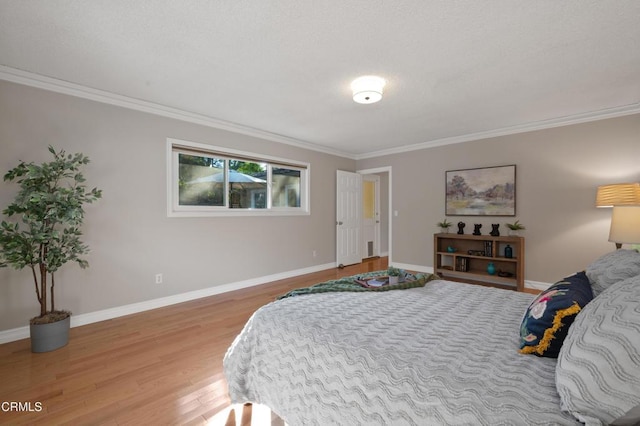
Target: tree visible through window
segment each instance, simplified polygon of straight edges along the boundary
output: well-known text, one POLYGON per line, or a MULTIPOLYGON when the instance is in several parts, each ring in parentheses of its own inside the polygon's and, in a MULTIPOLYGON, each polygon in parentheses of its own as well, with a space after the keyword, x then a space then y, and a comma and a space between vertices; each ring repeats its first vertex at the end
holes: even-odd
POLYGON ((210 153, 200 149, 190 149, 182 144, 170 144, 173 171, 172 188, 173 200, 170 212, 216 212, 234 210, 253 210, 308 213, 307 197, 308 185, 307 180, 308 164, 290 165, 291 161, 285 160, 282 165, 272 159, 257 160, 258 156, 250 155, 251 159, 242 158, 246 155, 235 155, 231 152, 222 152, 214 149, 210 153))
POLYGON ((229 196, 231 208, 257 208, 262 209, 267 208, 267 182, 266 177, 267 165, 263 163, 248 162, 236 160, 229 160, 229 196))
POLYGON ((224 182, 225 172, 224 174, 225 160, 223 159, 179 153, 178 158, 179 168, 178 173, 179 205, 202 206, 225 206, 224 182))

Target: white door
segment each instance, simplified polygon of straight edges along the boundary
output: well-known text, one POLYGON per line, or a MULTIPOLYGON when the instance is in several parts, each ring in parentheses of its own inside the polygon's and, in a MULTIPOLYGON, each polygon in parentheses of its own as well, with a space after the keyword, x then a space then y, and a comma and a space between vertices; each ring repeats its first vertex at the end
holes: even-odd
POLYGON ((362 179, 361 174, 341 171, 337 171, 337 197, 336 220, 336 228, 337 254, 336 265, 343 265, 344 266, 362 262, 361 247, 361 211, 362 197, 361 193, 362 179))
POLYGON ((362 183, 362 253, 364 258, 374 257, 380 255, 380 208, 379 203, 380 177, 377 175, 364 175, 362 183))

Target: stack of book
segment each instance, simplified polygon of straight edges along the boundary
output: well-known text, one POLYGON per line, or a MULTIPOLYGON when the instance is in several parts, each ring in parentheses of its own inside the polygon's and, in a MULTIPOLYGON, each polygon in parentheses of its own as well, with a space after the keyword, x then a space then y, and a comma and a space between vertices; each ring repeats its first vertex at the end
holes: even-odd
POLYGON ((469 270, 468 259, 469 258, 463 257, 457 257, 455 270, 458 271, 462 272, 466 272, 469 270))
POLYGON ((491 241, 485 241, 484 244, 484 248, 485 256, 488 257, 494 257, 492 256, 493 250, 493 242, 491 241))

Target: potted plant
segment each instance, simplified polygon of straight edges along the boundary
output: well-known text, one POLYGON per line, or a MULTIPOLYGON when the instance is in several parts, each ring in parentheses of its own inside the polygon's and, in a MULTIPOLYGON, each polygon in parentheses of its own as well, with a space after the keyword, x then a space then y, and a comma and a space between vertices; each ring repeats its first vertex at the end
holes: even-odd
POLYGON ((396 284, 400 282, 400 278, 402 274, 402 270, 398 268, 391 266, 389 266, 387 271, 389 278, 389 284, 396 284))
POLYGON ((437 226, 442 229, 441 230, 442 233, 448 233, 449 231, 449 229, 452 225, 452 223, 447 221, 445 218, 443 221, 437 223, 437 226))
POLYGON ((518 221, 520 220, 517 220, 513 223, 507 223, 506 226, 510 229, 509 234, 512 235, 518 235, 520 230, 524 230, 527 228, 518 221))
POLYGON ((77 262, 81 268, 87 268, 88 262, 80 257, 88 252, 88 247, 80 241, 84 213, 83 204, 93 202, 101 197, 101 191, 95 188, 87 190, 81 168, 89 162, 89 158, 80 153, 67 155, 64 150, 57 151, 49 145, 49 151, 54 157, 53 161, 38 164, 21 162, 5 174, 4 180, 17 183, 20 188, 13 202, 4 209, 3 213, 9 219, 16 217, 14 221, 3 221, 0 225, 0 266, 10 266, 18 270, 28 267, 32 272, 36 296, 40 306, 39 315, 30 320, 31 348, 33 352, 45 352, 54 350, 67 344, 71 312, 56 309, 54 292, 55 282, 54 273, 67 262, 77 262))

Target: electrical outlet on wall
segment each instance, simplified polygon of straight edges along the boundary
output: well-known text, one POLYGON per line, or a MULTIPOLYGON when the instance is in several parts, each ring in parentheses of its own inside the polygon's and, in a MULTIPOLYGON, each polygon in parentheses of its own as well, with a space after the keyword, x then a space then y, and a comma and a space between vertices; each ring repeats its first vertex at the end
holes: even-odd
POLYGON ((159 273, 155 275, 155 283, 157 284, 161 284, 163 281, 163 277, 162 273, 159 273))

